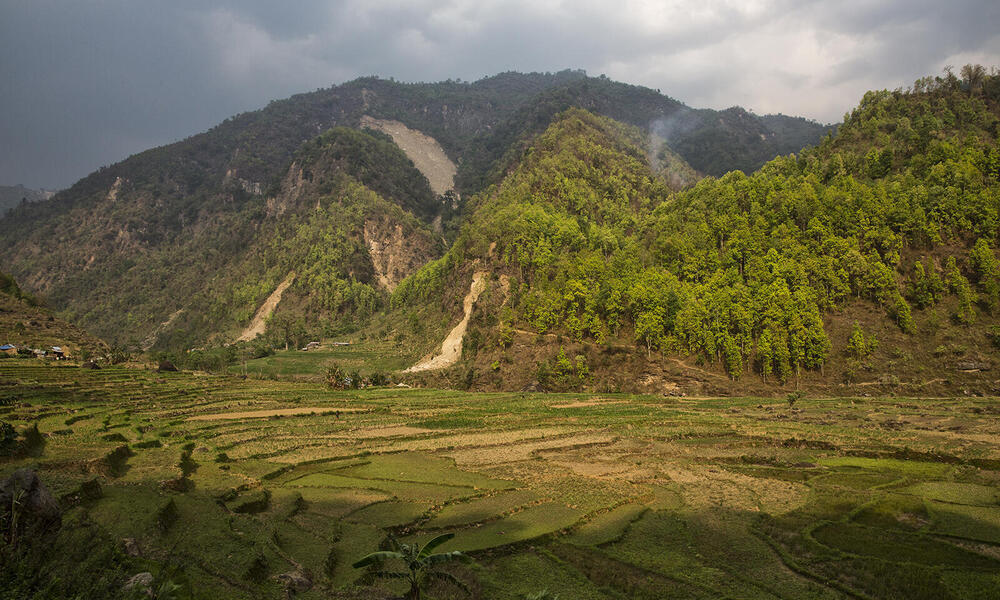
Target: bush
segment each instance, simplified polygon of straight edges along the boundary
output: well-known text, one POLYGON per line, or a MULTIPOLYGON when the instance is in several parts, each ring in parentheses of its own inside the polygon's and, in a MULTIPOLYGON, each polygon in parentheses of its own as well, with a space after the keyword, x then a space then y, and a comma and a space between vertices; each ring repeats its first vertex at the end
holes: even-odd
MULTIPOLYGON (((187 478, 197 470, 198 465, 192 458, 192 447, 186 447, 184 451, 182 452, 180 460, 177 466, 181 469, 182 475, 183 478, 187 478)), ((193 444, 189 444, 188 446, 193 446, 193 444)))
POLYGON ((333 389, 342 389, 347 386, 346 379, 346 374, 343 368, 338 365, 334 364, 326 368, 325 381, 328 386, 333 389))
POLYGON ((1000 326, 993 326, 988 330, 987 335, 991 341, 994 347, 1000 349, 1000 326))
POLYGON ((4 421, 0 421, 0 456, 10 456, 15 452, 17 445, 17 434, 12 425, 4 421))
POLYGON ((383 386, 391 384, 389 377, 385 373, 377 372, 373 372, 368 379, 370 385, 375 386, 383 386))
POLYGON ((866 337, 862 329, 856 321, 847 343, 847 353, 853 358, 860 361, 870 356, 878 348, 878 341, 874 334, 872 334, 866 337))

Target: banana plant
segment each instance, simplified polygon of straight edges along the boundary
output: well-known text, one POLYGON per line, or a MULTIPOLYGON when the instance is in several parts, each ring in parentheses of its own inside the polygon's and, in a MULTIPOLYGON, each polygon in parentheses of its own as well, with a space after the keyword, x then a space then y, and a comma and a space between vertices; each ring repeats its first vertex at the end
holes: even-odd
POLYGON ((443 563, 455 561, 470 562, 471 558, 459 551, 433 553, 433 550, 453 538, 455 533, 447 533, 435 537, 422 546, 418 544, 403 544, 390 536, 389 540, 392 550, 374 552, 353 563, 353 568, 373 567, 369 575, 373 577, 407 581, 411 586, 405 597, 408 600, 420 600, 422 588, 433 580, 449 582, 469 594, 468 588, 459 580, 449 573, 436 568, 443 563), (406 565, 406 570, 391 570, 386 564, 399 561, 406 565))

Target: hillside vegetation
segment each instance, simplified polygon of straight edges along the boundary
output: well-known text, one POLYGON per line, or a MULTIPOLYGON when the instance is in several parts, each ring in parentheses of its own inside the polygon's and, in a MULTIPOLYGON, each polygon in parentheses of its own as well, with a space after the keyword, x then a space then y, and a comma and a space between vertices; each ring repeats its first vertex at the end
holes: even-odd
MULTIPOLYGON (((457 197, 468 197, 500 179, 532 137, 545 130, 554 115, 572 106, 580 106, 656 132, 676 151, 665 160, 679 187, 695 180, 695 171, 718 174, 734 168, 752 169, 780 152, 798 150, 803 140, 818 141, 825 129, 819 124, 785 117, 762 118, 740 111, 698 111, 654 91, 571 70, 553 74, 503 74, 472 83, 452 81, 432 84, 407 84, 369 77, 272 103, 262 110, 238 115, 210 130, 177 143, 143 152, 89 175, 49 201, 16 208, 0 222, 0 261, 27 289, 44 295, 59 314, 118 343, 180 347, 220 339, 247 320, 287 273, 267 273, 264 284, 223 298, 192 299, 205 293, 207 281, 216 294, 227 294, 224 283, 247 262, 247 248, 268 246, 261 236, 275 233, 289 214, 268 208, 283 203, 279 188, 296 162, 328 161, 333 166, 425 223, 441 219, 441 231, 451 238, 463 215, 456 197, 445 203, 438 200, 395 145, 376 131, 347 132, 360 127, 364 117, 394 120, 434 138, 458 167, 457 197)), ((337 245, 351 245, 357 237, 343 235, 357 223, 337 222, 337 245)), ((314 207, 329 190, 315 189, 317 195, 300 205, 314 207)), ((287 261, 278 253, 267 266, 287 261)), ((339 265, 338 273, 363 270, 339 265)), ((364 251, 355 260, 365 262, 364 251)), ((359 274, 356 282, 369 283, 359 274)), ((301 174, 308 181, 310 168, 301 174)))
MULTIPOLYGON (((50 311, 41 305, 38 299, 22 291, 13 278, 0 272, 0 345, 12 344, 27 351, 31 349, 47 350, 53 346, 61 347, 66 354, 77 359, 107 355, 109 348, 106 343, 81 329, 63 320, 52 315, 50 311)), ((0 358, 6 358, 9 354, 1 353, 0 358)))
MULTIPOLYGON (((471 201, 475 209, 449 253, 402 284, 392 298, 397 306, 415 308, 468 276, 471 260, 485 261, 510 277, 510 294, 479 320, 488 360, 502 359, 513 329, 522 328, 602 345, 611 340, 634 342, 650 352, 690 354, 720 366, 733 380, 751 374, 782 383, 835 361, 845 373, 861 367, 879 346, 868 325, 899 343, 891 348, 903 362, 924 359, 915 350, 952 355, 931 345, 944 338, 962 341, 956 353, 989 365, 996 358, 997 310, 1000 306, 1000 269, 996 256, 1000 186, 998 76, 988 77, 976 87, 951 76, 920 81, 911 91, 869 92, 836 133, 801 155, 776 158, 750 176, 736 171, 674 194, 649 171, 637 131, 579 109, 567 110, 535 141, 501 183, 471 201), (865 306, 877 308, 883 318, 863 316, 864 326, 851 326, 849 319, 865 306)), ((586 369, 561 352, 552 366, 561 375, 578 375, 586 369)))

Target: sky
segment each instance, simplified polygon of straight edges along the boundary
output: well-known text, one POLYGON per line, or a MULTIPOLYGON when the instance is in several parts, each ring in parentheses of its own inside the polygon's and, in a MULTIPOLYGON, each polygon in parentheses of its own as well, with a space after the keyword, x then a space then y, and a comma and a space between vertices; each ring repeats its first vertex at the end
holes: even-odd
POLYGON ((827 123, 840 121, 867 90, 905 87, 921 76, 940 74, 944 66, 974 63, 1000 67, 1000 3, 995 0, 581 0, 289 0, 0 0, 0 184, 52 189, 65 187, 92 171, 146 149, 182 139, 206 129, 239 112, 261 108, 270 101, 372 75, 406 81, 475 80, 504 71, 555 71, 570 68, 656 89, 691 106, 717 109, 740 105, 755 112, 797 115, 827 123))

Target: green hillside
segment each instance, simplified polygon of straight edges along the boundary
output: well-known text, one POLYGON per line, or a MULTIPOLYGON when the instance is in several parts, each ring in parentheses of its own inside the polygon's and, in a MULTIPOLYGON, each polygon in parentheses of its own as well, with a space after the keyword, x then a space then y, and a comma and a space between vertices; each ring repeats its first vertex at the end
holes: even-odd
MULTIPOLYGON (((472 200, 475 210, 446 257, 417 273, 396 290, 393 304, 413 309, 453 286, 468 286, 473 258, 489 264, 494 273, 509 275, 510 293, 482 311, 472 333, 486 357, 466 353, 484 381, 503 386, 545 376, 556 386, 579 386, 593 378, 593 361, 608 361, 597 348, 623 343, 670 355, 689 355, 736 380, 796 381, 809 370, 847 380, 877 364, 877 375, 920 378, 955 370, 956 361, 987 367, 996 361, 1000 273, 996 252, 1000 202, 999 97, 996 77, 987 77, 980 89, 954 78, 927 79, 908 92, 870 92, 835 134, 801 155, 775 159, 751 176, 738 172, 703 180, 691 189, 673 194, 653 177, 642 159, 641 133, 581 110, 566 111, 529 149, 502 183, 472 200), (578 359, 554 345, 526 379, 524 359, 508 361, 504 349, 517 329, 558 336, 579 349, 578 359)), ((606 369, 621 367, 613 358, 606 369)))
MULTIPOLYGON (((30 349, 47 350, 54 345, 62 348, 67 355, 77 359, 87 356, 104 356, 109 349, 106 343, 62 319, 53 316, 50 311, 41 305, 37 298, 23 292, 12 277, 0 272, 0 345, 12 345, 24 349, 25 354, 30 349)), ((0 358, 8 358, 8 352, 0 353, 0 358)))

